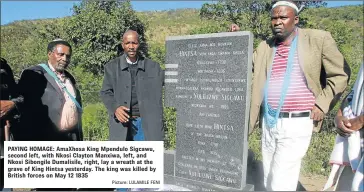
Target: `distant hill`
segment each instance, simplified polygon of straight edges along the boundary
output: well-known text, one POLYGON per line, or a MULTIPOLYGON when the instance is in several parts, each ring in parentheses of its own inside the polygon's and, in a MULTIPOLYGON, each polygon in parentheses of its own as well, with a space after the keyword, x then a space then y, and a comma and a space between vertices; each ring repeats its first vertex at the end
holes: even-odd
MULTIPOLYGON (((362 60, 363 34, 363 6, 358 5, 356 6, 348 6, 333 8, 313 8, 306 10, 304 14, 310 16, 310 24, 316 28, 323 29, 330 31, 338 42, 342 49, 346 49, 347 58, 351 63, 355 63, 354 69, 362 60), (361 55, 359 58, 357 55, 361 55)), ((1 56, 6 58, 14 67, 16 72, 20 72, 26 66, 36 63, 45 58, 45 43, 43 51, 39 50, 35 55, 32 48, 35 44, 42 43, 38 41, 34 42, 34 32, 42 28, 51 28, 52 24, 66 18, 59 19, 27 20, 14 22, 1 27, 1 56)), ((177 9, 166 11, 155 11, 137 12, 137 14, 147 27, 146 33, 148 44, 152 48, 156 46, 163 48, 166 36, 183 35, 189 34, 194 29, 212 24, 216 21, 207 21, 200 18, 198 9, 177 9)))

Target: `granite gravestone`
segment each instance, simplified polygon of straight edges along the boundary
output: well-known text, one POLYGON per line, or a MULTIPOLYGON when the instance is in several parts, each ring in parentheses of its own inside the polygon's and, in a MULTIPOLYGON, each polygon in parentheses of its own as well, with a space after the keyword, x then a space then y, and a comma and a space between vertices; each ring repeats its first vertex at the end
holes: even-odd
POLYGON ((250 105, 250 90, 252 67, 253 35, 249 32, 229 32, 223 33, 195 35, 172 37, 167 37, 166 41, 165 100, 165 107, 175 107, 177 112, 176 132, 176 150, 165 152, 165 184, 173 184, 193 190, 203 191, 208 190, 252 190, 253 186, 246 184, 246 178, 248 147, 247 137, 248 133, 248 117, 250 105))

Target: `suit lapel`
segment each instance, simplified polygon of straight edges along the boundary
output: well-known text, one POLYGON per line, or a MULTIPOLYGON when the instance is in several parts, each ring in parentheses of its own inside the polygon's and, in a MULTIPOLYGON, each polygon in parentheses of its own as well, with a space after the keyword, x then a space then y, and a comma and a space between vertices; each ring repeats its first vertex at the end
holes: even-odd
POLYGON ((307 36, 304 31, 299 28, 298 33, 298 42, 297 44, 299 63, 304 74, 307 80, 307 73, 310 69, 309 68, 309 61, 307 61, 311 58, 308 56, 309 46, 307 43, 307 36))
POLYGON ((48 81, 54 88, 57 92, 58 93, 63 96, 63 94, 57 83, 53 77, 52 77, 47 73, 44 74, 45 77, 48 81))
POLYGON ((265 63, 266 63, 266 79, 268 76, 268 74, 272 65, 273 61, 274 54, 273 53, 273 49, 274 51, 273 46, 274 46, 273 43, 270 43, 267 55, 265 63))
POLYGON ((128 68, 128 63, 127 63, 125 54, 123 54, 120 58, 120 63, 119 63, 121 71, 122 70, 123 70, 127 68, 128 68))

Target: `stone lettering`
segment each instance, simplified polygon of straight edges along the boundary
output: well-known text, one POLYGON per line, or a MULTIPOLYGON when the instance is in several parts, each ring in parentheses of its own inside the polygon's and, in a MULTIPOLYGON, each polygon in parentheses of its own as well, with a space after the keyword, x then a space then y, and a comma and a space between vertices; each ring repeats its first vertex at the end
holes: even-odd
POLYGON ((201 87, 201 90, 206 91, 212 91, 215 90, 211 87, 201 87))
POLYGON ((199 108, 206 108, 206 105, 204 104, 191 104, 192 107, 199 108))
POLYGON ((220 42, 222 43, 218 43, 218 45, 219 47, 224 46, 232 46, 232 42, 220 42))
POLYGON ((180 51, 179 54, 180 57, 188 57, 197 56, 197 51, 180 51))
POLYGON ((219 78, 221 79, 213 78, 215 79, 200 79, 200 83, 212 82, 215 83, 223 82, 223 79, 219 78))
POLYGON ((219 100, 220 96, 221 95, 209 94, 203 94, 193 93, 194 99, 203 100, 219 100))
POLYGON ((181 99, 186 99, 190 97, 187 95, 177 95, 174 97, 181 99))
POLYGON ((232 92, 233 90, 233 88, 227 88, 217 87, 214 89, 218 92, 232 92))
POLYGON ((229 131, 234 131, 234 127, 231 125, 225 125, 214 123, 214 130, 229 131))
POLYGON ((212 179, 212 175, 210 174, 197 172, 189 170, 189 175, 194 176, 192 177, 196 177, 208 179, 212 179))
POLYGON ((242 95, 226 95, 222 94, 221 96, 222 100, 237 101, 242 101, 244 100, 244 96, 242 95))
POLYGON ((214 70, 197 70, 198 73, 206 73, 210 74, 214 73, 214 70))
POLYGON ((218 52, 218 55, 230 55, 232 53, 230 52, 218 52))
POLYGON ((194 91, 198 90, 198 87, 192 86, 194 87, 184 87, 178 86, 177 85, 176 90, 183 90, 194 91))

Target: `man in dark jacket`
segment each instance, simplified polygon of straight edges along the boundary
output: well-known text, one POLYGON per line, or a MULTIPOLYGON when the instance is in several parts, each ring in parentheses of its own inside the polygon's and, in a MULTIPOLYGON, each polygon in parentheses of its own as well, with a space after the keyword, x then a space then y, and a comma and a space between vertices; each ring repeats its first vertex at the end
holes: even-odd
POLYGON ((24 106, 22 111, 21 126, 22 132, 16 135, 20 140, 31 141, 83 141, 81 117, 81 106, 82 106, 80 93, 76 86, 76 82, 73 76, 66 70, 69 65, 71 59, 72 49, 69 43, 60 39, 56 39, 48 44, 48 62, 43 65, 35 65, 24 70, 19 81, 19 88, 20 92, 24 97, 24 106))
POLYGON ((102 88, 100 92, 101 98, 109 113, 109 140, 116 141, 163 141, 164 135, 163 120, 162 89, 164 78, 164 74, 158 63, 142 56, 138 53, 139 43, 139 36, 137 32, 133 30, 127 30, 122 37, 122 45, 124 54, 112 60, 105 65, 105 73, 102 88))
MULTIPOLYGON (((35 65, 24 70, 18 83, 20 92, 24 97, 24 105, 22 105, 22 113, 20 131, 14 135, 16 140, 29 141, 82 141, 83 137, 81 117, 82 113, 82 106, 80 93, 76 86, 76 82, 73 76, 66 70, 70 63, 72 51, 70 44, 62 39, 56 39, 48 44, 47 53, 48 51, 48 62, 42 65, 35 65)), ((73 190, 71 189, 38 189, 36 190, 73 190)))
POLYGON ((0 93, 1 97, 0 106, 0 174, 2 175, 0 178, 0 192, 4 186, 4 140, 10 140, 10 134, 11 132, 10 127, 14 127, 16 124, 20 114, 18 108, 19 103, 23 102, 23 97, 18 94, 18 92, 12 70, 5 59, 1 57, 0 72, 0 93))

